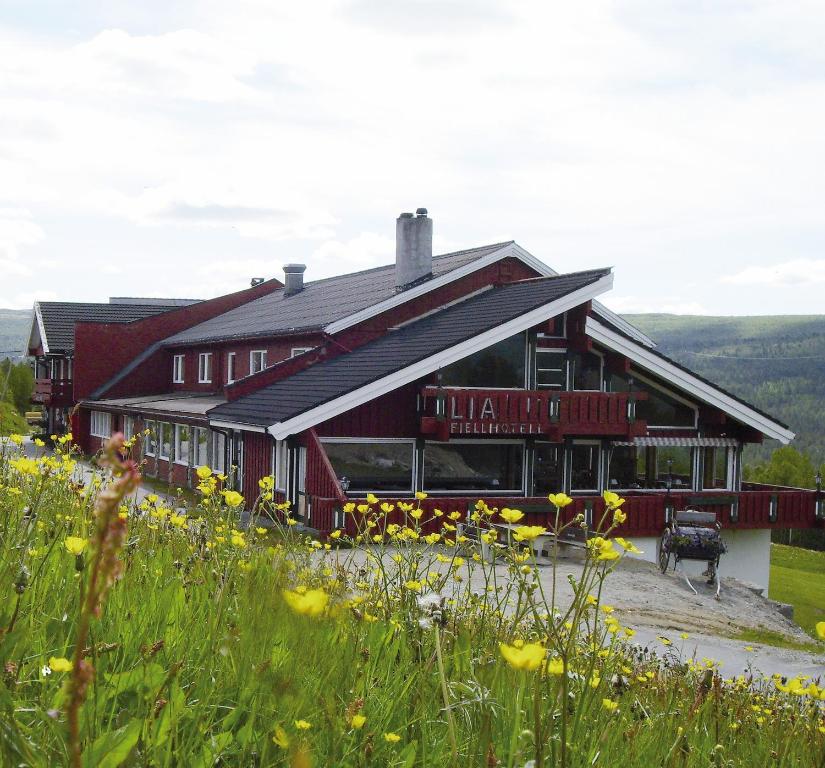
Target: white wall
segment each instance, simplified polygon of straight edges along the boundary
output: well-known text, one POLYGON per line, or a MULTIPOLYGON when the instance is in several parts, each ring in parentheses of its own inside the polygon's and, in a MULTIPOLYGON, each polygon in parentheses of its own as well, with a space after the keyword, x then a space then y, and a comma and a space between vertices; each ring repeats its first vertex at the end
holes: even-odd
MULTIPOLYGON (((767 594, 770 566, 770 529, 741 530, 723 529, 722 537, 729 549, 720 559, 720 573, 722 577, 733 577, 741 581, 755 584, 763 588, 767 594)), ((643 551, 643 555, 629 555, 649 562, 658 563, 658 537, 640 537, 631 539, 635 545, 643 551)), ((679 565, 691 578, 705 570, 706 564, 700 561, 685 561, 679 565)))

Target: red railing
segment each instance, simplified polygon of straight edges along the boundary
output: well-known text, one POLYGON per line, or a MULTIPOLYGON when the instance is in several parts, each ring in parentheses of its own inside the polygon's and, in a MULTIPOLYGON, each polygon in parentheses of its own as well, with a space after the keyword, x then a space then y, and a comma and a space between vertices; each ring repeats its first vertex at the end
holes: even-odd
POLYGON ((306 434, 306 492, 311 509, 310 526, 325 532, 333 530, 335 521, 334 514, 336 509, 340 509, 347 499, 326 453, 314 429, 310 429, 306 434))
MULTIPOLYGON (((782 528, 811 528, 825 525, 825 521, 817 520, 815 513, 816 491, 787 489, 776 492, 754 491, 733 492, 725 491, 664 493, 623 493, 626 500, 622 508, 628 517, 616 533, 629 537, 659 536, 664 528, 667 508, 678 510, 692 508, 715 512, 724 529, 782 528)), ((426 532, 438 530, 451 511, 459 511, 464 519, 480 498, 491 508, 513 507, 525 512, 524 524, 546 525, 555 519, 555 512, 546 497, 489 497, 480 496, 430 497, 420 502, 413 499, 381 499, 394 503, 406 501, 424 509, 426 518, 430 519, 436 508, 446 513, 423 526, 426 532)), ((597 526, 604 513, 605 505, 601 496, 576 496, 571 504, 562 511, 561 520, 566 523, 579 513, 585 514, 593 527, 597 526)), ((340 509, 341 504, 331 500, 325 507, 331 522, 334 508, 340 509)), ((393 512, 390 517, 391 522, 403 522, 403 515, 393 512)), ((354 533, 353 517, 347 516, 347 531, 354 533)))
POLYGON ((646 432, 646 423, 635 420, 634 402, 646 398, 646 393, 613 393, 582 391, 514 390, 443 388, 428 386, 421 389, 422 405, 421 432, 446 439, 451 435, 492 435, 542 434, 556 440, 575 435, 593 435, 629 437, 646 432))
POLYGON ((53 406, 71 405, 73 396, 73 384, 71 379, 36 379, 33 392, 31 399, 33 403, 38 403, 53 406))

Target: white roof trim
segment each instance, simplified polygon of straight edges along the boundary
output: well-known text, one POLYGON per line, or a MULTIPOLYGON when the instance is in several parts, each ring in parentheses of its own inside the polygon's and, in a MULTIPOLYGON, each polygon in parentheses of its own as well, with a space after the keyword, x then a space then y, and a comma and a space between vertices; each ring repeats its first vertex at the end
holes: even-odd
POLYGON ((612 288, 613 276, 611 272, 591 284, 454 346, 433 355, 387 376, 306 411, 286 421, 273 424, 267 431, 278 440, 299 433, 333 417, 414 381, 436 370, 527 329, 548 318, 569 310, 612 288))
POLYGON ((34 331, 34 324, 36 323, 40 338, 40 342, 43 348, 44 354, 48 354, 49 352, 48 344, 43 323, 39 302, 35 302, 32 323, 32 329, 29 338, 29 344, 27 350, 32 347, 32 339, 34 331))
POLYGON ((492 264, 507 256, 511 255, 512 244, 508 244, 487 255, 448 272, 398 293, 391 297, 331 323, 324 328, 325 333, 335 334, 358 323, 362 322, 408 301, 419 297, 492 264))
MULTIPOLYGON (((208 420, 209 428, 211 427, 244 431, 249 431, 253 432, 266 433, 267 431, 264 427, 236 422, 226 422, 222 421, 208 420)), ((204 415, 208 418, 208 413, 204 415)))
POLYGON ((702 401, 719 408, 734 418, 772 438, 787 444, 795 437, 793 432, 686 371, 670 363, 656 354, 606 327, 589 316, 586 322, 586 333, 594 340, 624 355, 644 369, 664 378, 670 383, 702 401))

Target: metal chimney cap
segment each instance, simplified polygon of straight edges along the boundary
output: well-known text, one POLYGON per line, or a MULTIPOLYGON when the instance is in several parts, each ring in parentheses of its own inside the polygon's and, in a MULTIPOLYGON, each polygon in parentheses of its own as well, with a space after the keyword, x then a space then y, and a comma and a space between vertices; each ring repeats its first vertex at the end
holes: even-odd
POLYGON ((306 269, 306 265, 298 263, 291 263, 283 266, 284 273, 289 274, 302 274, 306 269))
POLYGON ((420 217, 426 217, 428 213, 427 208, 422 207, 418 207, 416 211, 416 215, 420 217))
POLYGON ((409 218, 413 218, 413 214, 410 212, 402 212, 399 216, 399 218, 405 219, 409 218))

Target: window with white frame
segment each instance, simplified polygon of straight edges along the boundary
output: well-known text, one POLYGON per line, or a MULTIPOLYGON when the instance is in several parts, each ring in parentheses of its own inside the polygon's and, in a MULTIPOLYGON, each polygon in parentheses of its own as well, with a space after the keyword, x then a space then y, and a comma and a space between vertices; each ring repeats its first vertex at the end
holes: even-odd
POLYGON ((133 418, 128 416, 124 416, 123 421, 123 433, 126 440, 131 439, 134 434, 134 422, 133 418))
POLYGON ((212 379, 212 353, 199 353, 199 377, 198 379, 199 383, 211 383, 212 379))
POLYGON ((91 435, 96 437, 109 438, 111 435, 111 414, 99 411, 91 411, 91 435))
POLYGON ((213 442, 212 449, 212 457, 211 468, 218 473, 224 473, 226 469, 225 463, 226 441, 225 434, 218 432, 212 432, 212 438, 213 442))
POLYGON ((184 383, 184 377, 185 355, 173 355, 173 383, 184 383))
POLYGON ((556 391, 563 391, 567 389, 567 353, 565 349, 536 348, 536 385, 538 389, 548 389, 556 391))
POLYGON ((312 347, 292 347, 291 350, 291 357, 295 357, 310 351, 314 348, 312 347))
POLYGON ((572 381, 572 389, 580 391, 599 391, 603 390, 602 356, 594 352, 576 352, 570 354, 570 377, 572 381))
POLYGON ((209 462, 208 455, 208 443, 209 437, 208 430, 204 428, 194 428, 192 441, 193 463, 194 466, 208 466, 209 462))
POLYGON ((413 489, 415 474, 415 441, 406 439, 360 439, 341 438, 323 440, 324 449, 339 480, 351 493, 380 492, 393 492, 410 493, 413 489))
POLYGON ((190 430, 189 425, 175 424, 175 449, 174 454, 176 463, 185 465, 189 465, 190 449, 190 430))
POLYGON ((288 466, 289 448, 286 440, 276 441, 274 452, 274 461, 273 472, 275 479, 275 485, 277 489, 284 492, 287 490, 288 478, 288 466))
POLYGON ((570 474, 570 491, 579 491, 598 492, 600 488, 600 478, 601 446, 599 442, 576 442, 569 448, 570 474))
POLYGON ((148 430, 148 434, 145 438, 145 448, 144 453, 148 456, 155 456, 157 451, 158 437, 157 426, 157 422, 151 420, 145 421, 145 429, 148 430))
POLYGON ((236 377, 236 352, 228 352, 226 358, 227 363, 226 372, 226 383, 229 384, 234 382, 236 377))
POLYGON ((250 352, 250 375, 261 371, 265 369, 267 365, 267 350, 254 350, 250 352))
POLYGON ((174 439, 174 429, 172 424, 163 422, 158 422, 158 457, 165 460, 169 460, 173 457, 174 439))
POLYGON ((733 450, 726 447, 715 446, 702 448, 703 468, 703 489, 730 489, 732 485, 732 462, 733 450))
POLYGON ((525 446, 523 442, 467 441, 453 441, 449 443, 427 442, 424 449, 423 484, 424 490, 433 492, 446 491, 457 492, 524 493, 524 460, 525 446))

